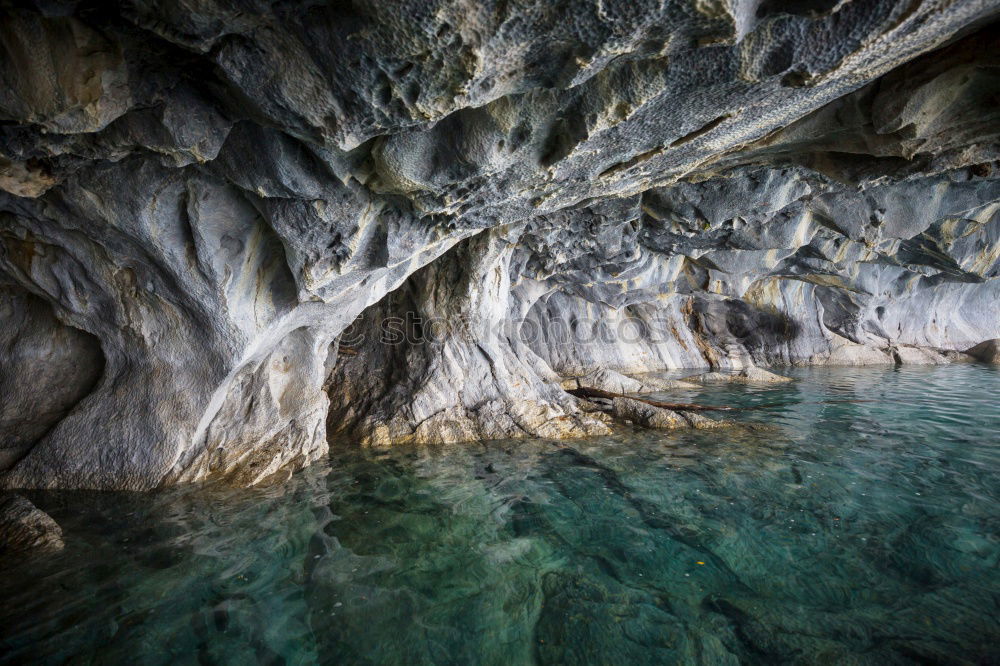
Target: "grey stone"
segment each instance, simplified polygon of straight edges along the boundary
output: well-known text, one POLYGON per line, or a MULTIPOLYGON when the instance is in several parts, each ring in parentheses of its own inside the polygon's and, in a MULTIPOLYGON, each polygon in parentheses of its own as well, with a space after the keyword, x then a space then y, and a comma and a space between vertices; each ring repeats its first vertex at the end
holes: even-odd
POLYGON ((735 373, 723 372, 710 372, 685 378, 685 381, 703 383, 727 383, 750 384, 772 384, 790 382, 791 378, 782 376, 757 367, 747 367, 735 373))
POLYGON ((993 364, 1000 364, 1000 339, 994 339, 985 341, 965 351, 965 353, 982 362, 993 364))
POLYGON ((643 402, 627 398, 615 398, 612 402, 612 413, 615 418, 625 421, 630 421, 642 427, 658 429, 670 429, 691 427, 689 421, 679 413, 666 409, 656 407, 643 402))
POLYGON ((576 400, 559 388, 553 375, 543 382, 544 370, 529 350, 505 329, 506 297, 509 291, 508 264, 513 249, 510 234, 494 230, 465 241, 456 251, 416 273, 401 289, 370 310, 340 341, 358 339, 353 355, 339 357, 328 380, 331 405, 328 430, 332 436, 343 435, 369 446, 386 446, 396 443, 430 443, 531 436, 553 438, 606 434, 609 430, 603 421, 579 409, 576 400))
POLYGON ((758 367, 745 368, 738 373, 737 377, 739 382, 751 384, 766 384, 785 383, 793 380, 791 378, 779 375, 758 367))
POLYGON ((82 3, 18 3, 0 21, 0 285, 0 392, 0 486, 132 489, 210 478, 246 485, 273 481, 326 455, 329 435, 374 445, 516 436, 567 437, 606 433, 607 425, 559 387, 560 379, 603 371, 637 376, 681 367, 730 372, 756 367, 947 358, 1000 335, 1000 131, 997 0, 790 3, 718 1, 519 3, 460 0, 222 3, 211 0, 172 3, 137 1, 118 11, 82 3), (431 341, 379 342, 386 320, 409 314, 440 327, 431 341), (346 345, 352 326, 363 338, 346 345))
POLYGON ((49 552, 61 550, 64 546, 61 529, 51 517, 37 508, 28 500, 18 495, 9 494, 0 496, 0 555, 23 554, 33 552, 49 552))
POLYGON ((52 310, 44 300, 12 285, 0 285, 0 377, 0 472, 9 469, 18 461, 54 426, 94 390, 103 373, 103 356, 97 339, 77 329, 64 325, 55 318, 52 310))
POLYGON ((612 403, 611 415, 616 419, 647 428, 654 429, 670 430, 682 428, 711 429, 727 427, 734 427, 734 423, 730 421, 712 419, 694 411, 682 410, 676 411, 660 407, 630 398, 613 398, 612 403))
POLYGON ((613 370, 601 368, 580 377, 562 381, 563 388, 574 388, 578 386, 584 386, 614 393, 625 394, 639 394, 680 389, 687 389, 696 388, 696 386, 688 382, 657 377, 646 376, 639 379, 628 376, 613 370))

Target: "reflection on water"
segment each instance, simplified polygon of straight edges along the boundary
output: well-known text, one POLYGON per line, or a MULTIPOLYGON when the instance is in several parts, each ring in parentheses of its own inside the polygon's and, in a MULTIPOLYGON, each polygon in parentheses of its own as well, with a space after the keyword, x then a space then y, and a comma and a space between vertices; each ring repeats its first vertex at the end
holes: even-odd
POLYGON ((747 413, 739 418, 775 424, 773 432, 707 431, 672 434, 633 432, 576 442, 516 441, 372 451, 343 450, 279 488, 250 490, 187 487, 149 494, 69 492, 28 494, 64 526, 66 551, 4 572, 0 662, 181 663, 372 663, 495 664, 554 663, 830 664, 995 663, 1000 651, 1000 371, 982 366, 959 365, 933 368, 796 370, 792 386, 710 388, 682 395, 685 400, 731 404, 787 402, 788 406, 747 413), (860 404, 815 404, 819 399, 872 399, 860 404))

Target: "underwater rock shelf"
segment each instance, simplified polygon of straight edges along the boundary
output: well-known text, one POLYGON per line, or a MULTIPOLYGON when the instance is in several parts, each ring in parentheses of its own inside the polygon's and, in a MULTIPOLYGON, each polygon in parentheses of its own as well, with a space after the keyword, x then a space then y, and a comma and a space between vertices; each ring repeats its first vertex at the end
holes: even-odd
POLYGON ((807 2, 716 1, 519 3, 461 0, 324 3, 131 3, 39 2, 2 10, 0 34, 0 487, 144 490, 204 478, 248 486, 277 480, 328 455, 330 436, 375 446, 521 437, 568 438, 607 434, 609 420, 561 388, 567 378, 596 376, 614 393, 646 373, 692 367, 759 378, 765 366, 821 364, 934 364, 976 358, 995 362, 1000 328, 1000 74, 997 0, 807 2))

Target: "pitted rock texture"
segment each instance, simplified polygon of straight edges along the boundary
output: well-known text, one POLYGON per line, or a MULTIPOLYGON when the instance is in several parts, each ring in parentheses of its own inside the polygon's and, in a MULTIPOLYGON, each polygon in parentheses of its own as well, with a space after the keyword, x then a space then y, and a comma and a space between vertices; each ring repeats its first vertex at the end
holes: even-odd
POLYGON ((247 485, 274 480, 325 455, 331 433, 373 444, 493 437, 587 435, 607 426, 559 388, 560 380, 603 370, 634 374, 688 366, 728 370, 798 363, 890 363, 945 358, 1000 335, 1000 224, 998 0, 546 2, 435 0, 318 4, 311 2, 130 2, 119 5, 40 1, 5 10, 0 24, 0 300, 5 325, 0 365, 31 397, 0 413, 0 484, 16 487, 145 488, 211 477, 247 485), (444 321, 434 339, 387 346, 371 338, 389 317, 444 321), (359 317, 360 340, 345 344, 345 331, 359 317))

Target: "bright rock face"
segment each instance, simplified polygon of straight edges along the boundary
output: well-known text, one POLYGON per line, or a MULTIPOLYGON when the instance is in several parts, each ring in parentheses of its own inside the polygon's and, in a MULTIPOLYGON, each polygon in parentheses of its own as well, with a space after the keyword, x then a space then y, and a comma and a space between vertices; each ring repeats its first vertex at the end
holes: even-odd
POLYGON ((138 488, 211 477, 246 485, 276 479, 326 454, 329 431, 371 444, 520 436, 569 437, 603 432, 607 425, 559 388, 560 377, 603 371, 646 372, 679 367, 734 369, 777 364, 941 362, 1000 334, 1000 65, 999 0, 847 1, 680 0, 663 2, 408 2, 304 3, 133 2, 118 15, 80 3, 38 1, 36 9, 10 10, 0 21, 0 176, 0 484, 10 487, 138 488), (387 318, 406 320, 405 329, 436 325, 435 335, 378 342, 387 318))

